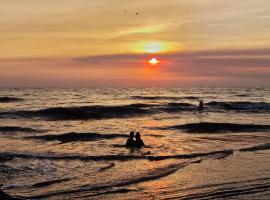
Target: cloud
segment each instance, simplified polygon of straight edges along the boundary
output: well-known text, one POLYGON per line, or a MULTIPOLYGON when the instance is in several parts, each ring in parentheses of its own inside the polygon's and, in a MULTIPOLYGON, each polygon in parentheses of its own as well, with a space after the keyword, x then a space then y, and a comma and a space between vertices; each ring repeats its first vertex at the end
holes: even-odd
POLYGON ((270 62, 270 49, 264 48, 266 49, 236 49, 199 51, 186 52, 182 52, 166 54, 122 54, 110 55, 90 56, 74 58, 73 61, 91 64, 98 63, 114 63, 112 62, 120 63, 127 62, 127 61, 131 62, 135 62, 142 59, 153 56, 158 56, 163 59, 172 62, 183 62, 183 61, 187 64, 191 63, 198 64, 204 64, 226 66, 235 66, 233 65, 242 66, 255 66, 253 67, 260 66, 269 66, 270 62))
MULTIPOLYGON (((270 49, 229 49, 225 50, 200 51, 190 52, 182 52, 171 54, 161 54, 156 56, 162 60, 165 65, 160 67, 162 72, 172 74, 176 77, 181 77, 185 76, 194 77, 209 77, 215 78, 219 77, 228 78, 254 78, 261 79, 259 78, 267 79, 270 75, 270 49)), ((132 68, 137 67, 135 64, 143 60, 147 60, 152 55, 140 54, 120 54, 118 55, 112 55, 94 56, 77 58, 73 59, 74 62, 78 62, 85 66, 90 66, 93 64, 100 64, 100 66, 108 64, 112 67, 118 67, 124 64, 132 68)))
POLYGON ((159 33, 167 29, 169 27, 163 24, 152 24, 150 25, 138 26, 125 29, 115 33, 109 38, 107 39, 113 39, 123 37, 125 37, 138 34, 148 34, 159 33))
POLYGON ((17 80, 29 80, 39 77, 48 77, 43 81, 49 80, 53 83, 57 84, 57 80, 62 80, 63 83, 69 81, 71 83, 76 80, 76 84, 83 82, 85 86, 89 83, 101 82, 101 84, 110 85, 110 83, 118 83, 127 86, 130 84, 140 84, 140 86, 147 85, 153 82, 158 85, 166 84, 175 85, 183 84, 192 86, 196 86, 206 84, 213 86, 242 85, 269 86, 270 68, 270 49, 234 49, 203 51, 181 52, 170 54, 122 54, 63 58, 15 59, 4 59, 0 60, 0 72, 2 79, 12 83, 12 77, 17 80), (162 64, 151 71, 151 67, 147 67, 146 63, 153 55, 162 60, 162 64), (70 74, 64 77, 63 74, 70 74), (27 78, 24 77, 28 74, 27 78))

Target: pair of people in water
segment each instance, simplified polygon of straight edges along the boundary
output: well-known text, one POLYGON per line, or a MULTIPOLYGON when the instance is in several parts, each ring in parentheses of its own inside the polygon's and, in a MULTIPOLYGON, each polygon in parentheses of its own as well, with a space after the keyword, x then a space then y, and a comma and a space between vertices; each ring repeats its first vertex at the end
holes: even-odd
POLYGON ((144 142, 143 141, 141 138, 140 132, 136 132, 135 139, 137 140, 134 140, 134 133, 135 132, 131 131, 128 140, 127 138, 126 147, 131 148, 140 148, 144 146, 144 142))

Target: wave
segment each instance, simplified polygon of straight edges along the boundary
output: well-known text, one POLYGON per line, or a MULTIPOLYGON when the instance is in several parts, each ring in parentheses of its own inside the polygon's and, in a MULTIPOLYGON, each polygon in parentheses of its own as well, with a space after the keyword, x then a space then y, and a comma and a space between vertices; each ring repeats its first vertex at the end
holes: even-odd
POLYGON ((0 112, 0 117, 5 118, 15 118, 19 117, 24 118, 40 118, 48 120, 99 120, 103 119, 124 118, 139 116, 143 115, 152 114, 163 112, 168 112, 191 111, 198 111, 198 107, 192 104, 186 103, 178 103, 156 104, 143 104, 137 103, 139 104, 134 104, 118 106, 104 106, 100 105, 96 106, 71 107, 56 107, 37 110, 28 110, 4 112, 0 112))
POLYGON ((128 137, 128 135, 122 134, 108 134, 90 133, 82 133, 70 132, 72 133, 67 133, 56 135, 47 135, 35 136, 25 137, 28 139, 39 139, 43 140, 50 141, 56 140, 61 142, 64 143, 79 141, 91 141, 103 139, 112 139, 121 137, 124 138, 128 137))
POLYGON ((103 106, 99 105, 95 106, 71 107, 60 107, 48 108, 39 110, 31 111, 24 111, 4 112, 0 113, 0 115, 5 116, 13 116, 26 117, 30 118, 37 117, 49 119, 54 120, 77 120, 98 119, 121 118, 129 117, 134 116, 142 115, 152 112, 147 108, 152 106, 151 105, 143 104, 129 104, 131 105, 113 106, 103 106))
POLYGON ((11 160, 17 156, 11 155, 8 154, 10 153, 0 153, 0 163, 3 162, 5 162, 11 160))
POLYGON ((187 159, 200 157, 215 156, 228 156, 233 154, 235 150, 229 149, 225 150, 218 151, 206 152, 200 153, 182 154, 178 155, 160 156, 148 156, 149 161, 150 160, 154 160, 157 161, 157 160, 174 159, 187 159))
MULTIPOLYGON (((8 175, 6 174, 18 173, 21 171, 17 169, 3 164, 0 164, 0 172, 1 174, 5 174, 8 175)), ((1 183, 0 185, 1 187, 1 183)))
POLYGON ((239 94, 234 96, 243 97, 249 97, 251 95, 249 94, 239 94))
POLYGON ((269 150, 270 148, 270 143, 268 143, 264 144, 256 145, 254 146, 240 149, 239 151, 247 152, 248 151, 252 151, 265 150, 269 150))
POLYGON ((22 101, 23 99, 22 98, 10 97, 0 97, 0 103, 6 103, 11 102, 22 101))
POLYGON ((49 180, 48 181, 40 182, 32 185, 32 187, 37 188, 44 187, 59 183, 72 180, 72 178, 66 178, 64 179, 49 180))
POLYGON ((41 130, 30 128, 21 127, 15 126, 3 126, 5 127, 0 127, 0 132, 24 132, 28 133, 39 132, 43 132, 46 130, 41 130))
POLYGON ((133 99, 144 100, 185 100, 183 99, 190 100, 199 100, 200 98, 201 97, 191 96, 176 97, 174 96, 134 96, 130 97, 133 99))
POLYGON ((192 123, 180 125, 165 127, 159 128, 162 129, 171 129, 184 130, 190 133, 209 133, 228 132, 253 132, 266 131, 270 131, 270 125, 262 125, 248 124, 244 124, 224 123, 216 123, 206 122, 202 122, 200 123, 192 123))
MULTIPOLYGON (((157 156, 145 154, 141 155, 124 154, 108 155, 101 155, 93 156, 77 154, 53 154, 55 153, 49 154, 22 153, 10 152, 0 152, 0 162, 3 162, 11 160, 15 158, 29 159, 62 160, 70 160, 93 161, 120 161, 137 160, 141 160, 158 161, 170 159, 193 159, 197 158, 210 157, 214 156, 217 159, 225 158, 229 156, 234 154, 235 151, 241 151, 239 152, 249 151, 270 150, 270 143, 265 143, 267 144, 263 144, 245 148, 239 149, 226 149, 218 151, 202 152, 186 154, 167 155, 163 155, 157 156)), ((107 167, 114 167, 113 164, 107 167)))
POLYGON ((2 152, 0 154, 0 159, 1 157, 5 158, 6 157, 10 159, 16 158, 31 159, 38 159, 59 160, 71 160, 92 161, 117 161, 138 160, 147 160, 154 161, 158 160, 175 159, 186 159, 202 157, 214 156, 229 155, 233 154, 235 152, 231 149, 227 149, 225 150, 208 152, 196 153, 187 154, 171 155, 156 156, 148 155, 135 155, 129 154, 107 155, 102 155, 92 156, 76 154, 42 154, 24 153, 2 152))
POLYGON ((141 189, 133 189, 121 188, 119 189, 112 189, 108 191, 104 191, 96 193, 97 194, 93 194, 87 195, 79 196, 79 198, 85 198, 83 199, 87 198, 101 195, 114 194, 120 193, 118 194, 120 194, 132 192, 137 192, 143 190, 141 189))
POLYGON ((110 164, 106 166, 99 169, 99 172, 102 172, 114 167, 115 165, 115 163, 110 163, 110 164))
POLYGON ((171 112, 186 111, 192 111, 196 110, 197 112, 198 108, 198 107, 192 104, 186 103, 167 103, 165 106, 160 108, 160 110, 167 112, 171 112))
POLYGON ((239 102, 223 102, 214 101, 207 103, 204 105, 216 108, 225 110, 240 111, 248 111, 257 112, 266 111, 270 111, 270 103, 262 102, 251 102, 247 101, 239 102))
MULTIPOLYGON (((192 112, 199 112, 198 106, 193 104, 188 103, 174 102, 169 103, 157 104, 146 104, 140 103, 134 104, 113 106, 97 105, 90 106, 72 107, 54 107, 37 110, 29 110, 0 112, 0 117, 4 117, 15 118, 19 117, 26 118, 40 118, 48 120, 98 120, 102 119, 125 118, 132 117, 163 112, 179 112, 183 111, 192 112)), ((262 102, 221 102, 213 101, 205 104, 205 111, 216 112, 222 110, 226 110, 256 112, 270 112, 270 103, 262 102)))
POLYGON ((0 190, 0 199, 7 200, 23 200, 20 198, 13 197, 5 193, 4 191, 0 190))
POLYGON ((270 181, 269 183, 270 178, 266 177, 266 178, 249 179, 238 181, 234 181, 217 184, 207 184, 196 187, 197 186, 188 188, 172 191, 173 199, 185 200, 200 199, 267 199, 270 189, 270 181), (190 191, 194 191, 191 194, 190 191))
POLYGON ((54 196, 64 195, 68 195, 70 199, 72 194, 76 194, 81 193, 85 194, 86 191, 87 193, 91 192, 93 193, 83 197, 89 197, 108 193, 113 193, 126 192, 126 190, 120 190, 117 188, 125 187, 130 185, 148 181, 150 181, 162 178, 174 173, 180 169, 186 167, 191 164, 199 162, 197 160, 195 161, 185 162, 169 164, 164 166, 158 167, 156 168, 142 173, 136 177, 121 179, 99 185, 86 185, 79 188, 63 191, 57 191, 41 195, 28 197, 28 198, 35 199, 46 198, 54 196))
POLYGON ((129 155, 125 155, 121 154, 117 155, 107 155, 93 156, 74 154, 45 154, 25 153, 19 153, 7 152, 3 152, 1 153, 0 154, 0 161, 2 158, 4 162, 5 161, 10 160, 15 158, 32 159, 39 159, 58 160, 72 160, 91 161, 112 161, 116 160, 121 161, 129 160, 148 159, 148 158, 143 156, 129 155))

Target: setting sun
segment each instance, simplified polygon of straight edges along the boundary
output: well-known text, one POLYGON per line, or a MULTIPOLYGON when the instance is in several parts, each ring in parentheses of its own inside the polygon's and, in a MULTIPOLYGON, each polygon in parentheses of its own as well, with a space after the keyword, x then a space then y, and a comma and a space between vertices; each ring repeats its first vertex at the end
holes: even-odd
POLYGON ((153 58, 151 59, 147 62, 151 65, 156 65, 160 63, 160 60, 156 59, 157 58, 153 58))

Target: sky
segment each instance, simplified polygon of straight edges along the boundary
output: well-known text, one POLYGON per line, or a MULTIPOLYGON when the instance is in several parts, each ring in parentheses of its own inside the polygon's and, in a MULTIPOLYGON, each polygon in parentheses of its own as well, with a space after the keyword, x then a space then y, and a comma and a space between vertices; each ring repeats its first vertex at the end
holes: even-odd
POLYGON ((40 0, 0 0, 0 87, 94 87, 98 86, 111 87, 142 87, 146 86, 171 87, 198 87, 202 86, 223 87, 253 87, 270 86, 270 0, 143 0, 40 0), (158 60, 155 65, 147 62, 154 58, 158 60))

